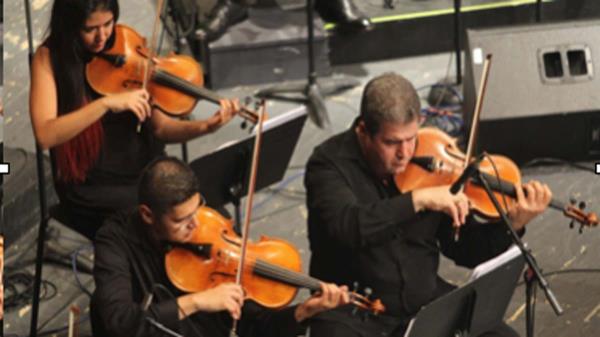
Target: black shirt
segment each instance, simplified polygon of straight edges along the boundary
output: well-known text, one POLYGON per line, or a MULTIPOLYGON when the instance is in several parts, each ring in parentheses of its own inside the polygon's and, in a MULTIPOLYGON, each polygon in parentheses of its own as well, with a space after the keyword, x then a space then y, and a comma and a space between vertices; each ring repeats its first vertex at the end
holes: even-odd
POLYGON ((468 225, 463 227, 460 240, 455 243, 452 237, 451 219, 442 213, 428 211, 415 213, 411 193, 400 194, 390 177, 389 181, 382 181, 374 176, 361 152, 356 134, 352 128, 329 139, 315 149, 308 162, 305 178, 307 197, 309 238, 311 252, 310 275, 328 281, 351 286, 358 281, 361 288, 370 287, 373 291, 372 298, 380 298, 387 309, 386 314, 401 318, 407 318, 413 315, 423 306, 450 289, 437 274, 439 265, 439 252, 443 253, 460 265, 472 267, 504 251, 512 242, 503 224, 476 225, 471 218, 468 225))
MULTIPOLYGON (((145 316, 150 317, 167 327, 188 337, 201 336, 211 337, 228 336, 231 325, 231 320, 227 312, 209 313, 199 312, 193 315, 187 320, 178 320, 178 307, 175 297, 182 295, 169 281, 165 271, 164 262, 165 251, 148 232, 148 226, 142 222, 137 212, 120 212, 109 219, 97 233, 95 247, 94 279, 96 287, 91 304, 92 327, 94 336, 126 337, 141 336, 163 336, 163 334, 147 322, 145 316), (145 295, 152 292, 155 298, 147 311, 142 310, 141 303, 145 295), (158 289, 154 284, 161 284, 174 294, 171 296, 163 289, 158 289)), ((253 302, 246 301, 243 308, 242 319, 238 325, 238 336, 296 336, 304 329, 294 320, 294 306, 277 311, 265 309, 253 302)))

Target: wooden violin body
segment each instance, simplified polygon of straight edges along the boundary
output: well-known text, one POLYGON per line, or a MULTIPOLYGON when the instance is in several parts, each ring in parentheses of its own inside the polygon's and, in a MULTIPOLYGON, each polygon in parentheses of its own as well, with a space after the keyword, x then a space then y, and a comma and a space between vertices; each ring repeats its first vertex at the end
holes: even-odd
MULTIPOLYGON (((190 242, 199 243, 211 242, 210 253, 203 257, 199 257, 193 252, 183 249, 175 248, 168 253, 165 260, 168 276, 174 285, 187 292, 196 292, 212 288, 224 282, 234 282, 240 253, 240 240, 233 230, 231 221, 223 217, 214 210, 202 206, 195 215, 198 225, 190 242)), ((276 308, 282 307, 290 303, 297 293, 297 287, 276 281, 260 275, 262 270, 266 275, 270 272, 282 274, 286 273, 278 268, 284 268, 288 271, 299 273, 301 269, 301 258, 296 249, 288 243, 282 240, 262 237, 260 241, 248 246, 248 265, 244 270, 242 278, 247 297, 267 307, 276 308)))
MULTIPOLYGON (((465 156, 458 148, 455 140, 440 130, 433 128, 421 128, 418 133, 416 149, 412 161, 403 172, 395 177, 395 182, 399 190, 404 193, 415 189, 453 184, 463 172, 465 165, 465 156)), ((499 155, 486 155, 479 167, 481 174, 490 185, 497 199, 506 207, 510 207, 515 202, 516 194, 515 185, 521 184, 521 173, 516 164, 509 158, 499 155)), ((471 204, 471 208, 484 217, 491 220, 500 219, 498 213, 483 187, 480 179, 476 177, 467 181, 464 188, 464 192, 471 204)), ((597 214, 591 213, 585 214, 582 210, 573 205, 569 205, 552 198, 550 206, 561 211, 567 216, 578 222, 583 226, 596 226, 598 222, 597 214)))
MULTIPOLYGON (((419 188, 450 185, 456 181, 463 171, 464 167, 465 156, 458 147, 455 140, 437 128, 423 128, 419 130, 414 158, 435 158, 433 172, 429 172, 424 168, 418 165, 409 165, 403 173, 395 177, 396 184, 400 191, 404 193, 419 188)), ((502 180, 515 184, 521 184, 521 174, 515 163, 507 157, 499 155, 491 155, 483 160, 478 169, 496 178, 496 168, 502 180)), ((493 204, 482 187, 468 181, 465 185, 464 192, 471 203, 472 208, 486 217, 495 219, 499 216, 493 204)), ((500 201, 503 194, 497 191, 496 196, 500 201)), ((510 206, 515 201, 510 197, 507 201, 510 206)))
MULTIPOLYGON (((114 42, 111 48, 96 55, 86 66, 86 78, 92 89, 102 95, 114 94, 136 89, 146 88, 152 98, 153 105, 168 114, 175 116, 187 115, 192 111, 199 99, 205 99, 217 104, 224 98, 218 94, 203 87, 204 83, 202 66, 190 56, 184 55, 171 54, 163 57, 154 57, 150 61, 150 52, 146 45, 146 39, 139 34, 133 29, 125 25, 116 24, 114 34, 114 42), (146 71, 149 66, 151 71, 146 71)), ((255 112, 242 106, 240 116, 253 123, 257 123, 257 116, 255 112)))
MULTIPOLYGON (((176 287, 186 292, 198 292, 212 288, 222 283, 235 281, 240 255, 241 240, 234 231, 230 220, 225 218, 213 209, 206 207, 200 207, 196 214, 197 227, 188 243, 174 246, 165 256, 165 266, 168 277, 176 287), (197 250, 199 244, 202 248, 197 250)), ((320 281, 301 273, 301 257, 296 248, 284 240, 262 236, 257 243, 248 242, 245 262, 242 275, 242 282, 247 298, 269 308, 281 308, 292 302, 300 286, 313 291, 321 291, 320 281)), ((379 300, 371 301, 357 293, 350 293, 351 303, 376 313, 384 312, 385 308, 379 300)))
MULTIPOLYGON (((86 77, 91 87, 97 92, 103 95, 114 94, 129 90, 142 88, 146 76, 145 68, 148 61, 149 51, 146 46, 146 40, 133 29, 119 23, 115 28, 115 39, 112 47, 92 59, 86 66, 86 77)), ((149 73, 151 77, 146 88, 152 97, 155 105, 163 111, 173 115, 181 115, 189 113, 195 106, 198 98, 184 92, 177 85, 178 81, 182 87, 186 84, 190 86, 201 87, 203 83, 203 75, 201 67, 194 59, 188 56, 171 54, 165 57, 155 58, 153 71, 149 73)))

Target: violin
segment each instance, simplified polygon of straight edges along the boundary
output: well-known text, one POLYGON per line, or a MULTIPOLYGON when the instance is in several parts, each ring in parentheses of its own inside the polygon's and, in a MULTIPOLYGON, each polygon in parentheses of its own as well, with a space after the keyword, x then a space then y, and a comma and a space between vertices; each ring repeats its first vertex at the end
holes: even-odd
MULTIPOLYGON (((102 95, 115 94, 135 89, 146 88, 152 98, 153 105, 169 115, 176 116, 183 116, 188 114, 193 110, 199 99, 205 99, 216 104, 224 98, 220 95, 203 87, 203 74, 201 65, 190 56, 171 54, 164 57, 153 57, 150 49, 146 47, 146 39, 131 28, 125 25, 117 24, 114 31, 114 43, 110 48, 96 55, 86 66, 86 78, 92 89, 102 95)), ((239 115, 252 123, 257 123, 257 116, 255 112, 242 106, 239 115)))
MULTIPOLYGON (((439 129, 431 128, 423 128, 418 131, 417 144, 413 158, 407 167, 405 171, 395 176, 395 184, 402 193, 421 188, 449 185, 455 182, 461 174, 465 166, 465 155, 458 147, 455 140, 439 129)), ((481 163, 479 168, 484 178, 489 184, 498 200, 506 200, 505 207, 509 207, 516 202, 516 194, 515 185, 521 184, 521 174, 516 164, 509 158, 499 155, 487 155, 481 163)), ((488 220, 497 220, 500 216, 482 185, 482 181, 475 177, 465 183, 464 192, 469 200, 474 211, 488 220)), ((598 225, 598 216, 594 213, 585 213, 583 203, 576 207, 575 202, 567 203, 553 198, 550 203, 550 207, 562 211, 565 216, 580 224, 580 232, 584 226, 591 227, 598 225)))
MULTIPOLYGON (((224 282, 231 282, 235 280, 241 252, 241 240, 234 231, 231 220, 225 218, 209 207, 201 206, 195 215, 198 224, 188 243, 169 243, 170 248, 165 257, 165 268, 170 281, 179 289, 186 292, 198 292, 215 287, 224 282)), ((294 298, 299 288, 306 288, 312 291, 321 291, 320 280, 301 274, 301 259, 298 250, 292 245, 284 240, 262 236, 257 243, 248 242, 242 276, 242 282, 247 298, 269 308, 280 308, 289 304, 294 298)), ((377 314, 384 312, 385 308, 379 299, 372 301, 366 297, 355 292, 349 292, 351 304, 377 314)))

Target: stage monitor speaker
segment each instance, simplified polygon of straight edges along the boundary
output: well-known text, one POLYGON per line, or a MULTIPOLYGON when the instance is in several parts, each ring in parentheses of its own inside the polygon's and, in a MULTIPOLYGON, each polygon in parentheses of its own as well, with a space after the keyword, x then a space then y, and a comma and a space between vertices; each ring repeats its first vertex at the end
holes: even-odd
POLYGON ((507 155, 518 163, 541 157, 551 157, 569 160, 587 160, 600 157, 600 20, 528 25, 467 31, 466 67, 464 82, 464 108, 465 126, 470 127, 484 61, 487 54, 493 54, 487 88, 482 109, 477 147, 481 151, 507 155))

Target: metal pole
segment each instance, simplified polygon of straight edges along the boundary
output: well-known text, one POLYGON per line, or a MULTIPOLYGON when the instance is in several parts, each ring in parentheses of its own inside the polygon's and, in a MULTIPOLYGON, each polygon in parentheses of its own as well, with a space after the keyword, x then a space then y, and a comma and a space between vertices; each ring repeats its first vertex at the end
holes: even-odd
MULTIPOLYGON (((32 308, 30 330, 30 336, 33 337, 37 336, 37 327, 39 308, 39 299, 41 284, 45 237, 48 221, 48 214, 46 194, 46 186, 44 164, 43 150, 36 143, 36 155, 38 183, 38 189, 40 205, 40 215, 41 217, 39 226, 36 259, 34 282, 32 304, 32 308)), ((24 3, 26 18, 27 32, 29 53, 28 57, 30 73, 33 56, 33 46, 31 10, 29 1, 25 0, 24 3)))
POLYGON ((309 76, 309 80, 308 84, 311 85, 316 83, 316 75, 314 55, 314 0, 307 0, 306 11, 308 35, 308 58, 309 76))
POLYGON ((454 0, 454 42, 456 57, 456 84, 459 85, 462 83, 461 46, 461 39, 460 41, 461 29, 460 17, 461 15, 461 0, 454 0))
POLYGON ((536 4, 536 8, 535 13, 536 11, 536 22, 541 22, 541 16, 542 0, 537 0, 536 4))

